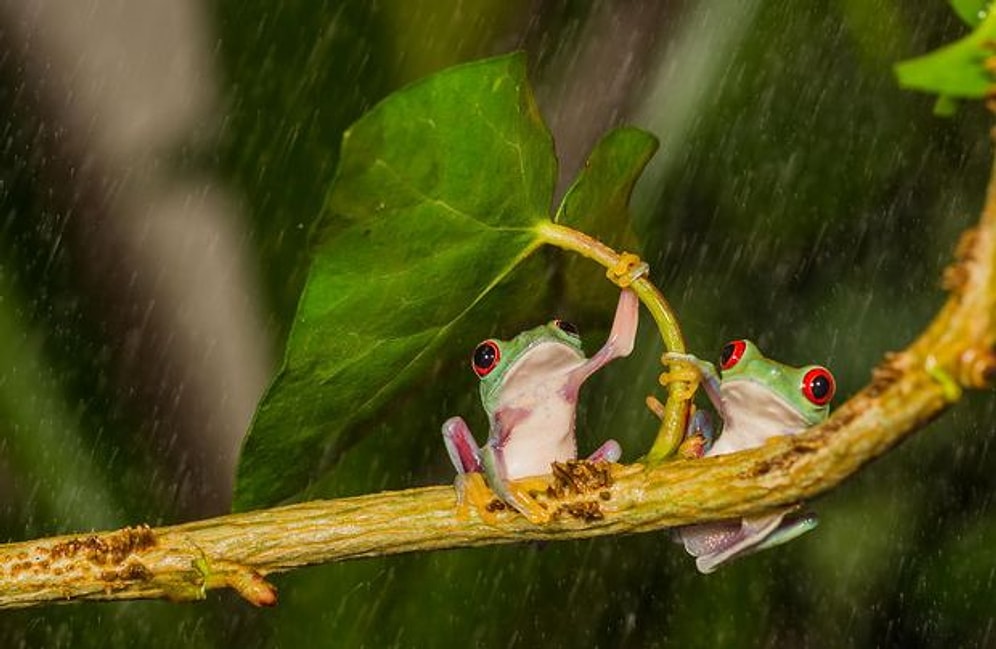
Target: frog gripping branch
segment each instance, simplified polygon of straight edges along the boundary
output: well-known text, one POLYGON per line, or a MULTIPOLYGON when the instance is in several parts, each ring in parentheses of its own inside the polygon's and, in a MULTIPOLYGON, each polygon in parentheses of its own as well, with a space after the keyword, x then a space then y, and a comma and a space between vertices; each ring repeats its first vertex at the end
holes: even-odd
MULTIPOLYGON (((578 456, 575 435, 575 409, 581 384, 599 369, 616 358, 627 356, 633 349, 638 325, 638 300, 631 291, 624 289, 620 295, 612 330, 604 346, 590 359, 585 358, 577 328, 567 322, 556 320, 522 333, 508 341, 487 340, 478 345, 473 356, 473 369, 481 380, 480 389, 482 402, 491 425, 486 445, 478 450, 464 419, 455 416, 443 424, 443 435, 446 447, 458 473, 457 487, 460 501, 473 503, 484 520, 494 520, 488 510, 491 497, 477 479, 482 473, 499 497, 535 523, 548 522, 550 514, 513 481, 548 474, 552 463, 573 460, 578 456)), ((593 453, 587 460, 615 462, 621 457, 621 447, 613 440, 609 440, 593 453)))
MULTIPOLYGON (((689 438, 701 434, 706 442, 695 446, 704 457, 714 457, 761 446, 773 437, 798 434, 828 418, 830 402, 836 391, 833 375, 824 367, 817 365, 795 368, 767 359, 750 340, 736 340, 725 345, 720 356, 721 376, 712 364, 688 354, 666 354, 665 359, 673 369, 667 376, 670 381, 690 373, 703 383, 707 395, 723 422, 722 435, 714 442, 711 424, 701 411, 689 423, 689 438)), ((710 573, 722 564, 738 557, 786 542, 814 528, 818 522, 813 514, 794 515, 795 506, 762 516, 679 528, 676 534, 702 573, 710 573)))
MULTIPOLYGON (((418 376, 438 348, 473 316, 474 307, 543 243, 571 250, 606 267, 606 277, 622 289, 609 341, 590 359, 585 358, 573 327, 556 320, 507 341, 485 340, 472 357, 490 427, 487 442, 480 449, 463 418, 447 419, 442 429, 446 449, 457 472, 456 486, 461 517, 471 504, 484 522, 495 524, 494 495, 537 525, 551 521, 550 506, 536 501, 528 480, 549 475, 552 464, 577 458, 574 412, 579 388, 590 375, 616 357, 628 355, 635 341, 639 298, 657 322, 669 359, 687 359, 678 323, 667 302, 648 279, 648 266, 631 253, 618 253, 594 237, 570 226, 582 224, 611 236, 612 230, 628 230, 628 196, 657 143, 652 136, 632 128, 615 130, 602 140, 552 218, 547 214, 556 163, 549 134, 532 100, 522 55, 516 54, 449 69, 390 97, 367 114, 345 134, 339 172, 329 196, 329 208, 341 226, 319 245, 317 257, 302 298, 282 370, 261 403, 240 462, 235 506, 242 508, 298 497, 316 475, 334 468, 316 463, 331 447, 343 448, 357 422, 418 376), (418 313, 392 313, 389 330, 377 331, 347 309, 358 302, 389 302, 392 294, 420 294, 418 313), (440 262, 439 249, 460 260, 474 255, 476 274, 440 262), (492 167, 467 169, 465 161, 485 149, 495 152, 492 167), (357 278, 367 264, 376 268, 394 258, 393 272, 357 278), (449 291, 432 293, 422 279, 446 276, 449 291), (356 363, 368 346, 378 347, 379 364, 356 363), (368 385, 377 386, 371 396, 356 390, 360 369, 368 385), (431 228, 431 249, 416 243, 431 228), (350 341, 349 346, 329 345, 329 341, 350 341)), ((651 465, 673 457, 689 426, 701 429, 702 415, 689 422, 688 404, 701 377, 719 407, 713 375, 666 372, 661 381, 670 391, 666 405, 649 396, 648 403, 661 420, 660 429, 644 460, 651 465)), ((769 542, 782 527, 784 512, 759 521, 745 518, 744 527, 717 546, 714 535, 686 530, 686 546, 709 570, 722 561, 769 542)), ((706 455, 719 454, 724 444, 750 448, 752 439, 739 439, 732 407, 720 411, 728 431, 706 455)), ((754 435, 800 432, 806 425, 786 429, 779 420, 756 418, 754 435)), ((622 449, 610 439, 588 459, 618 461, 622 449)))
MULTIPOLYGON (((573 225, 589 227, 611 238, 613 230, 628 230, 628 199, 635 181, 657 146, 652 136, 631 128, 613 131, 600 143, 552 218, 546 213, 555 165, 549 134, 536 112, 521 55, 511 55, 445 71, 383 101, 345 134, 339 173, 328 200, 331 212, 348 226, 322 242, 289 341, 285 365, 261 405, 242 456, 236 502, 240 508, 296 497, 315 473, 330 470, 316 463, 317 449, 344 444, 360 415, 376 412, 380 402, 415 379, 439 346, 471 317, 475 306, 543 243, 573 251, 606 267, 606 277, 622 289, 609 341, 590 359, 585 359, 575 328, 557 320, 508 340, 486 340, 474 351, 473 362, 490 428, 487 441, 480 449, 464 419, 454 416, 441 427, 446 449, 457 472, 456 486, 461 517, 471 504, 484 522, 495 524, 494 495, 536 524, 549 523, 554 512, 531 494, 546 487, 552 465, 576 459, 575 410, 580 385, 604 364, 633 350, 640 299, 650 309, 671 359, 684 357, 684 342, 671 308, 648 279, 648 266, 631 253, 619 253, 573 225), (394 313, 389 331, 375 331, 345 308, 363 298, 363 291, 384 302, 383 293, 419 294, 420 313, 394 313), (426 276, 446 276, 450 289, 444 293, 429 292, 421 275, 397 271, 358 282, 346 246, 365 245, 364 259, 403 258, 426 276), (484 246, 491 266, 477 275, 439 263, 438 249, 463 259, 484 246), (403 372, 392 363, 358 365, 350 360, 370 345, 380 347, 378 357, 405 352, 403 372), (495 150, 501 168, 467 170, 463 162, 481 149, 495 150), (379 379, 373 396, 355 392, 356 368, 379 379), (420 249, 415 241, 433 227, 432 249, 420 249), (325 350, 327 339, 351 341, 351 346, 325 350), (361 404, 359 408, 343 408, 344 394, 361 404), (470 111, 454 110, 453 93, 470 111), (357 242, 351 234, 358 229, 365 240, 357 242), (481 194, 484 181, 492 188, 481 194)), ((686 426, 704 421, 700 415, 688 424, 687 405, 701 376, 670 372, 661 377, 670 392, 666 405, 648 397, 651 408, 661 419, 660 429, 644 460, 651 465, 670 458, 683 440, 686 426)), ((745 518, 743 539, 728 533, 722 548, 700 556, 700 567, 731 557, 769 542, 782 528, 783 513, 758 521, 745 518)), ((725 443, 751 447, 751 439, 729 442, 737 436, 731 407, 722 413, 728 432, 707 454, 718 454, 725 443)), ((609 440, 587 459, 614 462, 622 456, 618 443, 609 440)), ((783 430, 782 421, 756 418, 754 436, 773 430, 795 433, 809 426, 783 430)), ((686 548, 714 547, 713 535, 688 531, 686 548)))

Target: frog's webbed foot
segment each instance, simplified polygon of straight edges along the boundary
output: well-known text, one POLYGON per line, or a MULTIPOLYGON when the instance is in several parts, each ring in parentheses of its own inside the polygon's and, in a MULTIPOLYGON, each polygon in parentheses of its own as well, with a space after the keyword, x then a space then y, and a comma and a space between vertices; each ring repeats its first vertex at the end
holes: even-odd
POLYGON ((549 478, 541 476, 520 479, 504 484, 500 490, 500 496, 490 489, 483 473, 472 473, 458 474, 454 485, 457 492, 457 518, 464 521, 469 518, 470 509, 473 508, 484 523, 493 526, 498 525, 496 512, 513 508, 535 524, 547 523, 551 518, 550 512, 534 498, 532 494, 546 490, 549 485, 549 478))
POLYGON ((690 409, 689 421, 684 440, 678 448, 679 456, 686 459, 696 459, 704 456, 714 442, 714 427, 708 412, 696 409, 694 405, 690 409))
POLYGON ((792 507, 771 515, 688 526, 677 530, 676 540, 684 544, 686 551, 696 559, 696 567, 703 574, 711 573, 723 564, 733 560, 792 540, 816 527, 818 520, 814 514, 791 515, 792 507))
POLYGON ((501 498, 534 524, 546 524, 552 517, 551 512, 538 501, 532 494, 541 491, 545 491, 549 484, 549 478, 545 476, 536 476, 507 481, 500 485, 499 494, 501 498))
POLYGON ((614 265, 607 270, 606 274, 607 278, 621 288, 627 288, 635 281, 641 277, 649 273, 649 265, 640 259, 637 255, 626 252, 620 254, 619 259, 614 265))
POLYGON ((489 525, 495 525, 497 521, 495 512, 502 508, 501 502, 488 486, 482 473, 476 472, 458 474, 455 480, 454 485, 457 495, 457 518, 461 520, 469 519, 469 511, 471 507, 475 509, 483 522, 489 525))
POLYGON ((457 518, 468 519, 470 507, 474 507, 483 521, 490 525, 495 524, 496 518, 494 513, 499 508, 494 505, 501 502, 488 486, 484 477, 481 452, 464 420, 459 417, 452 417, 443 424, 442 433, 447 452, 457 472, 454 484, 457 495, 457 518))
POLYGON ((707 449, 707 446, 704 439, 700 436, 687 435, 678 447, 678 456, 684 459, 697 459, 703 457, 707 449))

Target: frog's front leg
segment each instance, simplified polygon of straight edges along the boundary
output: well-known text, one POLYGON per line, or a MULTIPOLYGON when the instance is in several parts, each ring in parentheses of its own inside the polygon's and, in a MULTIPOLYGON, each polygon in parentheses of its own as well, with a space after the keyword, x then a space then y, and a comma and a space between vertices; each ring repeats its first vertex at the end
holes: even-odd
MULTIPOLYGON (((668 352, 661 359, 669 367, 660 377, 661 384, 671 389, 672 382, 692 386, 683 398, 690 398, 699 384, 702 384, 710 401, 719 413, 723 414, 723 405, 720 390, 720 379, 713 365, 690 354, 683 354, 668 352)), ((684 439, 677 451, 682 458, 701 458, 711 446, 715 438, 715 428, 709 413, 698 409, 692 404, 686 427, 684 439)), ((658 417, 664 418, 664 407, 656 398, 649 396, 646 403, 658 417)))
MULTIPOLYGON (((547 523, 551 517, 551 512, 536 500, 531 493, 538 487, 544 490, 549 484, 548 476, 540 476, 509 479, 504 459, 503 450, 500 445, 493 446, 489 444, 483 451, 483 462, 489 482, 501 499, 509 504, 535 524, 547 523)), ((608 440, 586 459, 592 462, 600 461, 615 462, 619 460, 622 453, 620 445, 614 440, 608 440)))
POLYGON ((512 480, 509 476, 504 454, 504 440, 507 436, 507 431, 505 435, 500 434, 495 441, 490 440, 483 450, 482 462, 489 484, 499 497, 535 524, 542 524, 548 522, 551 517, 550 512, 539 503, 529 492, 527 476, 518 477, 512 480))
POLYGON ((623 289, 620 294, 611 330, 608 339, 599 351, 571 372, 565 390, 568 399, 574 401, 581 386, 585 380, 614 359, 628 356, 633 350, 638 326, 639 314, 639 301, 633 290, 623 289))
MULTIPOLYGON (((457 471, 455 483, 458 501, 458 517, 466 516, 468 506, 473 506, 485 523, 494 525, 497 521, 491 506, 496 496, 510 505, 534 523, 543 523, 549 521, 550 515, 528 492, 528 488, 517 481, 513 481, 508 478, 503 455, 503 443, 505 436, 499 435, 497 443, 490 440, 483 450, 479 449, 465 421, 459 417, 452 417, 444 423, 442 430, 445 445, 450 458, 457 471)), ((514 427, 522 414, 514 410, 502 413, 507 426, 514 427)))
POLYGON ((452 417, 443 423, 442 432, 449 458, 458 472, 454 484, 457 494, 458 517, 466 517, 468 506, 473 505, 483 520, 489 524, 494 524, 496 518, 489 508, 494 496, 484 479, 482 455, 465 421, 460 417, 452 417))
POLYGON ((490 449, 485 450, 485 465, 489 482, 499 497, 535 524, 542 524, 550 521, 551 515, 530 493, 526 486, 527 480, 511 480, 507 476, 503 476, 504 468, 500 453, 496 454, 490 449))
POLYGON ((701 383, 711 403, 721 418, 725 420, 725 410, 720 390, 721 379, 714 365, 691 354, 668 352, 663 355, 662 360, 668 367, 668 371, 661 375, 660 382, 666 386, 674 381, 685 382, 690 382, 694 380, 701 383))
POLYGON ((679 448, 678 453, 682 458, 693 459, 703 457, 712 445, 715 439, 715 428, 709 413, 692 406, 693 410, 689 418, 684 439, 679 448))

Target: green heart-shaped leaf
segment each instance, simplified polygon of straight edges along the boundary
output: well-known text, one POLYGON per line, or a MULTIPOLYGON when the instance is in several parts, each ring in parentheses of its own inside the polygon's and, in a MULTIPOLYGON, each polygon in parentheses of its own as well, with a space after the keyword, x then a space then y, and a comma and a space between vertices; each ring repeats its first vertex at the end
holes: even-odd
POLYGON ((637 128, 623 127, 612 130, 601 139, 587 159, 584 167, 565 195, 555 217, 555 221, 599 238, 608 245, 617 247, 626 245, 626 229, 620 227, 620 217, 627 214, 629 200, 633 187, 647 163, 657 150, 658 142, 654 136, 637 128))
MULTIPOLYGON (((602 138, 588 157, 582 170, 563 198, 554 219, 558 223, 583 232, 618 250, 640 252, 637 238, 630 226, 628 203, 634 186, 658 146, 658 140, 651 134, 636 128, 624 127, 612 130, 602 138)), ((612 308, 618 296, 613 286, 598 279, 605 271, 579 256, 571 255, 564 264, 563 272, 565 279, 563 289, 567 302, 576 305, 584 305, 589 308, 612 308)))
POLYGON ((361 421, 427 369, 448 332, 466 312, 541 243, 531 226, 547 219, 556 167, 551 138, 539 115, 526 76, 524 56, 515 54, 449 69, 392 95, 355 123, 344 136, 338 173, 326 204, 331 226, 317 249, 289 338, 283 366, 261 402, 240 457, 234 507, 241 510, 292 498, 313 479, 346 430, 361 421))

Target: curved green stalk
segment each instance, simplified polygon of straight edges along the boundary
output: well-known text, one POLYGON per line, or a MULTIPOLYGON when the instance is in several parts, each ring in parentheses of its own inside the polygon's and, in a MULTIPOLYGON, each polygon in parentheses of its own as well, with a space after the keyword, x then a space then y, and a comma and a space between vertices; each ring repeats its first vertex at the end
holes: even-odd
MULTIPOLYGON (((687 384, 675 381, 671 385, 656 439, 644 459, 649 465, 665 460, 673 454, 683 439, 688 409, 688 402, 692 393, 687 384)), ((622 261, 622 255, 603 243, 584 233, 565 226, 549 222, 545 222, 535 228, 543 242, 564 249, 573 251, 600 264, 611 271, 622 261)), ((671 352, 685 353, 685 345, 676 316, 664 296, 645 275, 633 280, 629 287, 634 291, 655 320, 666 350, 671 352)))

